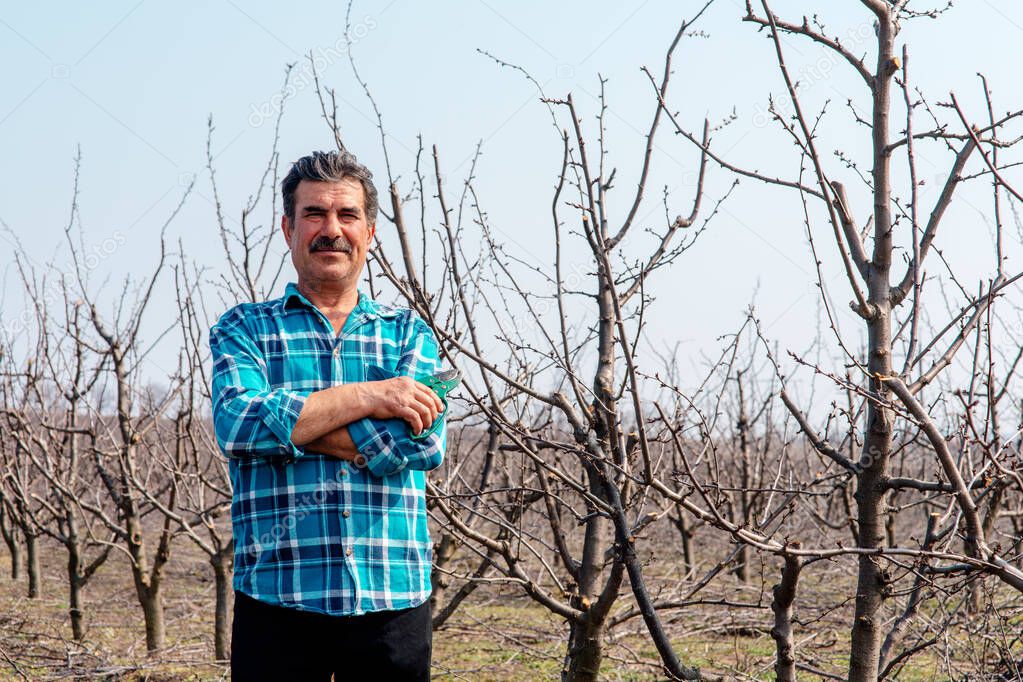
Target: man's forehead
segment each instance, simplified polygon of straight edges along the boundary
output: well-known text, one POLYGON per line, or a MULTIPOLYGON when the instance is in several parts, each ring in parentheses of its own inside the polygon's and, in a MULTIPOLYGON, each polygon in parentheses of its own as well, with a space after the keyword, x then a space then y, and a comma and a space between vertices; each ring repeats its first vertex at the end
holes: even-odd
POLYGON ((296 204, 301 205, 313 203, 320 204, 343 204, 354 203, 361 206, 364 200, 364 190, 361 183, 357 180, 352 178, 345 178, 338 182, 324 181, 301 180, 296 189, 295 194, 296 204))

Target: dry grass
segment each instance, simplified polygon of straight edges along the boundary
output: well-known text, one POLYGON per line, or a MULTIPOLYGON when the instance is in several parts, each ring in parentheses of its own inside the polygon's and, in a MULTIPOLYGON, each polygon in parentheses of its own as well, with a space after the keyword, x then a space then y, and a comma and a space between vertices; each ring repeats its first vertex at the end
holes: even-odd
MULTIPOLYGON (((146 652, 141 616, 123 555, 114 556, 86 589, 88 633, 84 644, 71 642, 63 573, 63 554, 58 546, 45 546, 43 596, 32 601, 24 597, 25 585, 10 580, 6 554, 0 563, 0 679, 227 680, 227 666, 213 661, 212 620, 213 591, 212 572, 203 555, 183 541, 177 542, 169 569, 166 594, 168 648, 151 657, 146 652)), ((500 680, 504 682, 549 680, 559 678, 567 629, 563 623, 513 589, 479 589, 434 638, 434 680, 500 680)), ((731 585, 732 593, 702 594, 759 604, 759 608, 739 609, 706 606, 665 613, 678 653, 687 663, 729 679, 773 679, 774 644, 769 635, 771 616, 768 603, 758 597, 770 590, 757 579, 746 588, 729 579, 720 582, 731 585)), ((851 575, 810 573, 801 587, 801 601, 808 606, 797 614, 807 625, 798 629, 800 660, 839 676, 845 672, 848 604, 835 605, 836 594, 851 594, 851 575)), ((662 680, 656 654, 637 617, 619 628, 608 645, 604 663, 605 680, 662 680)), ((925 653, 899 674, 898 680, 947 680, 937 654, 925 653)), ((674 580, 673 565, 650 571, 652 585, 666 585, 674 580)), ((631 598, 623 596, 617 613, 631 608, 631 598)))

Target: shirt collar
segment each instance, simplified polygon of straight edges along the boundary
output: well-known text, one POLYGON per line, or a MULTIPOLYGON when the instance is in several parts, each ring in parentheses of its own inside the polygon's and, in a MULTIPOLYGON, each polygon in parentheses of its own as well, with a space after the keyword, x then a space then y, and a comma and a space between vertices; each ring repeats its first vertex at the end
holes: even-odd
MULTIPOLYGON (((371 320, 377 317, 386 318, 393 318, 400 314, 399 310, 391 306, 377 302, 360 289, 358 293, 358 301, 351 314, 362 314, 371 320)), ((315 310, 316 308, 299 290, 296 283, 288 282, 284 296, 284 305, 285 309, 298 305, 304 305, 315 310)))

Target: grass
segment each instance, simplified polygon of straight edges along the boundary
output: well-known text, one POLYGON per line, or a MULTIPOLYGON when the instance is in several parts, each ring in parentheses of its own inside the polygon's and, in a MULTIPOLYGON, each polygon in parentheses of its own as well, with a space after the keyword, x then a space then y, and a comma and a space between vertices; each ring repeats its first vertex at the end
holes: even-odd
MULTIPOLYGON (((0 680, 62 678, 120 680, 227 680, 227 665, 212 660, 213 574, 203 555, 183 541, 177 544, 168 571, 165 595, 168 647, 154 656, 146 653, 142 621, 124 556, 116 554, 85 589, 88 633, 84 644, 71 643, 63 571, 64 556, 58 547, 47 547, 44 556, 43 596, 29 601, 24 595, 25 584, 10 581, 7 555, 0 556, 0 680)), ((434 680, 489 680, 533 682, 560 678, 568 629, 564 622, 512 588, 490 587, 478 590, 434 636, 434 680)), ((723 581, 726 592, 710 596, 751 603, 756 608, 735 609, 707 606, 662 613, 679 657, 686 664, 729 679, 773 679, 775 645, 769 634, 772 615, 759 582, 747 587, 723 581)), ((850 604, 835 599, 854 587, 833 575, 818 577, 809 571, 800 586, 801 608, 797 612, 797 659, 827 672, 845 676, 850 604)), ((620 626, 608 640, 602 665, 602 680, 663 680, 658 656, 639 617, 620 626)), ((946 679, 937 650, 915 656, 897 677, 899 681, 918 682, 946 679)), ((671 570, 651 571, 652 584, 673 579, 671 570)), ((632 608, 631 597, 624 593, 615 614, 632 608)), ((1022 616, 1015 612, 1011 617, 1018 624, 1022 616)), ((818 678, 805 672, 800 679, 818 678)))

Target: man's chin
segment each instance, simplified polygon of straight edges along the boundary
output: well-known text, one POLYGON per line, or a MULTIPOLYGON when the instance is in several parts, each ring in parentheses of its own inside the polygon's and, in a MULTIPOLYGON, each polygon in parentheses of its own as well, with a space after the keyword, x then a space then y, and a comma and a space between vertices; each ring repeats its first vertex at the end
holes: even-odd
POLYGON ((347 281, 351 274, 352 270, 346 262, 322 262, 313 267, 307 268, 306 272, 310 279, 314 279, 323 283, 334 282, 341 284, 347 281))

